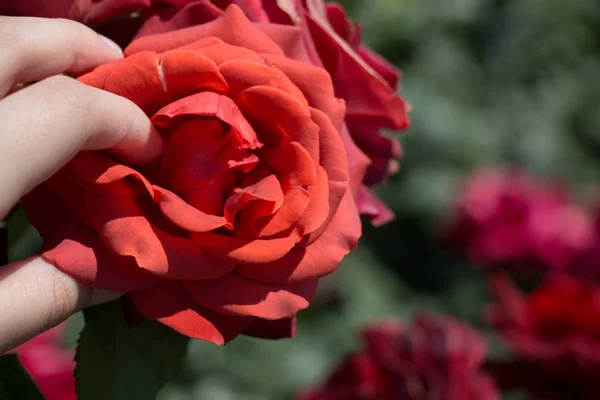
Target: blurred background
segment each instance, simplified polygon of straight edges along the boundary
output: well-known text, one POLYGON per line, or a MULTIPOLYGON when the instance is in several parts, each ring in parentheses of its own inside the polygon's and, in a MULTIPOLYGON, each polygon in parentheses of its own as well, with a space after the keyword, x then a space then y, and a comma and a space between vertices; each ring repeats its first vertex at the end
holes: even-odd
MULTIPOLYGON (((470 256, 447 245, 446 232, 455 215, 465 179, 481 168, 515 165, 535 178, 567 188, 569 200, 593 215, 597 203, 600 174, 600 2, 586 0, 340 0, 353 20, 363 23, 365 43, 403 70, 401 95, 412 104, 412 128, 398 136, 404 149, 400 172, 377 191, 396 214, 396 220, 378 229, 366 225, 358 250, 346 258, 336 273, 323 281, 313 306, 300 314, 296 339, 272 342, 240 337, 222 349, 199 341, 193 342, 186 360, 185 373, 162 391, 160 400, 216 399, 223 400, 291 399, 298 389, 321 384, 345 353, 359 346, 357 328, 393 315, 407 322, 424 310, 451 315, 479 329, 488 339, 490 358, 505 356, 508 348, 482 317, 485 306, 494 300, 484 270, 470 256)), ((40 241, 20 210, 10 220, 10 258, 18 259, 35 251, 40 241)), ((80 316, 71 321, 68 340, 72 343, 82 325, 80 316)), ((507 398, 528 398, 523 393, 513 392, 507 398)))

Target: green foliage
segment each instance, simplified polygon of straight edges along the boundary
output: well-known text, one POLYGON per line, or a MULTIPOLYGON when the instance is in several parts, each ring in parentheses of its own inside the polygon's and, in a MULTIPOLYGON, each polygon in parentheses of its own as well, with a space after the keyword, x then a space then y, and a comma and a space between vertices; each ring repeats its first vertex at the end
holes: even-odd
POLYGON ((16 355, 12 354, 0 357, 0 400, 44 400, 44 397, 30 377, 20 364, 16 355))
POLYGON ((75 358, 77 362, 75 374, 77 381, 77 395, 79 400, 143 400, 154 399, 164 384, 179 372, 181 361, 187 347, 188 339, 168 328, 154 321, 145 321, 138 326, 129 328, 118 301, 101 306, 92 307, 84 312, 85 326, 80 337, 75 358))

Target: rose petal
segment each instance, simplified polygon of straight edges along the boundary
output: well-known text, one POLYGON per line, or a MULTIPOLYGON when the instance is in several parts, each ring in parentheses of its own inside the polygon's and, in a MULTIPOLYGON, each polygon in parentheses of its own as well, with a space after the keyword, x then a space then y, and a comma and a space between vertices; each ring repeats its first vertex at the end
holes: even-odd
MULTIPOLYGON (((169 13, 165 12, 150 16, 144 23, 136 34, 135 39, 145 36, 155 35, 207 23, 219 17, 224 12, 208 1, 196 1, 183 5, 181 8, 169 13)), ((183 0, 187 2, 190 0, 183 0)))
POLYGON ((385 224, 391 221, 395 218, 394 214, 370 189, 363 185, 360 190, 357 202, 358 209, 361 215, 365 215, 370 221, 373 226, 377 227, 385 224))
POLYGON ((275 284, 284 284, 322 277, 332 272, 339 264, 345 255, 355 248, 361 233, 361 223, 351 194, 347 192, 332 220, 322 234, 312 243, 306 247, 295 247, 284 257, 274 262, 262 264, 248 265, 240 265, 235 268, 237 273, 252 280, 275 284))
MULTIPOLYGON (((296 229, 300 236, 304 236, 313 232, 323 225, 332 210, 330 208, 330 196, 337 197, 337 202, 332 198, 331 204, 337 207, 342 196, 345 191, 337 190, 330 190, 330 185, 327 174, 322 166, 317 168, 317 177, 315 185, 309 187, 310 198, 310 202, 301 218, 298 222, 296 229)), ((334 185, 338 187, 342 187, 339 183, 334 185)))
POLYGON ((96 232, 87 227, 74 216, 56 197, 46 186, 42 185, 35 189, 22 200, 30 220, 44 240, 42 257, 60 270, 86 284, 100 289, 124 292, 142 289, 155 285, 160 281, 157 277, 138 267, 133 259, 119 256, 108 250, 96 232))
POLYGON ((242 316, 253 316, 269 320, 274 320, 292 317, 299 311, 307 307, 314 294, 317 284, 317 280, 309 280, 283 285, 269 285, 252 281, 232 273, 212 281, 188 281, 183 283, 187 291, 198 304, 215 310, 242 316))
POLYGON ((400 71, 381 56, 364 46, 359 46, 358 51, 359 56, 380 75, 383 77, 390 87, 395 89, 398 87, 398 83, 400 76, 400 71))
POLYGON ((101 1, 93 1, 93 4, 87 7, 83 6, 82 3, 75 3, 71 10, 70 18, 81 21, 86 24, 95 24, 107 21, 115 17, 127 14, 143 8, 150 7, 151 3, 150 0, 131 0, 127 1, 117 0, 105 0, 101 1))
POLYGON ((246 120, 238 107, 231 98, 216 93, 204 92, 189 96, 171 103, 159 110, 152 118, 152 122, 157 125, 163 127, 169 127, 174 123, 173 119, 185 116, 192 116, 215 117, 225 122, 231 126, 230 134, 235 148, 247 148, 254 149, 260 147, 261 145, 252 127, 246 120))
POLYGON ((302 93, 287 77, 287 76, 277 69, 264 64, 264 62, 258 62, 247 60, 234 59, 223 63, 218 66, 221 73, 225 78, 230 87, 231 96, 234 97, 240 92, 254 86, 266 86, 279 89, 291 95, 302 102, 308 108, 308 104, 302 93))
POLYGON ((161 107, 168 103, 168 97, 162 84, 159 69, 159 62, 155 53, 151 52, 143 52, 125 58, 107 66, 103 66, 96 70, 78 79, 82 82, 126 98, 130 100, 141 108, 147 115, 151 115, 161 107))
POLYGON ((262 63, 265 61, 254 51, 242 47, 229 45, 216 38, 211 37, 190 43, 179 48, 183 50, 192 50, 211 59, 219 66, 226 62, 234 60, 244 60, 262 63))
POLYGON ((191 236, 195 243, 207 252, 213 255, 229 262, 242 263, 261 263, 273 261, 282 257, 293 247, 298 240, 296 237, 287 237, 261 240, 247 239, 242 239, 226 236, 212 232, 207 232, 203 233, 193 233, 191 236))
POLYGON ((311 66, 313 63, 308 53, 304 39, 302 29, 292 26, 279 24, 270 22, 264 23, 255 23, 256 27, 279 45, 286 57, 303 63, 311 66))
POLYGON ((274 54, 284 54, 278 45, 254 26, 239 7, 231 4, 225 11, 221 17, 213 21, 204 24, 165 33, 142 37, 132 42, 125 50, 125 55, 129 56, 144 51, 162 52, 180 47, 203 38, 215 36, 227 43, 263 53, 274 54))
POLYGON ((324 69, 305 64, 282 56, 274 55, 262 55, 267 61, 282 71, 302 92, 308 101, 309 105, 326 113, 338 132, 342 126, 346 113, 346 109, 344 101, 337 98, 334 92, 334 88, 330 74, 324 69))
MULTIPOLYGON (((187 200, 187 195, 190 191, 203 188, 212 191, 214 195, 222 196, 226 184, 232 185, 235 181, 234 171, 249 172, 259 163, 257 156, 252 154, 246 149, 237 149, 233 144, 233 139, 229 132, 224 132, 222 124, 216 119, 199 119, 185 122, 172 130, 161 160, 159 176, 160 181, 187 200)), ((168 120, 169 124, 175 120, 168 120)), ((201 207, 202 211, 209 212, 201 207)))
POLYGON ((370 164, 370 160, 354 142, 345 124, 344 124, 341 131, 341 136, 347 156, 348 162, 348 174, 350 178, 350 187, 353 194, 356 198, 362 184, 365 173, 370 164))
POLYGON ((406 129, 409 124, 406 104, 377 72, 366 63, 330 26, 325 16, 318 15, 314 12, 309 12, 306 19, 313 38, 322 60, 333 79, 337 95, 346 100, 347 116, 360 116, 366 119, 377 119, 381 127, 392 129, 406 129))
POLYGON ((107 195, 142 195, 153 192, 151 185, 145 177, 137 171, 115 161, 108 153, 100 151, 85 151, 78 154, 71 163, 74 176, 79 184, 87 191, 92 191, 96 193, 107 195))
POLYGON ((224 215, 228 222, 233 226, 236 215, 240 212, 246 214, 249 210, 244 208, 250 203, 254 206, 252 220, 262 216, 271 215, 279 209, 283 203, 283 194, 281 186, 275 175, 269 175, 258 182, 252 185, 236 189, 233 195, 226 201, 224 209, 224 215), (259 210, 255 207, 259 205, 259 210))
POLYGON ((78 220, 82 222, 88 227, 93 228, 93 223, 89 217, 83 201, 84 192, 82 187, 76 183, 76 178, 72 169, 72 165, 69 164, 48 180, 45 184, 46 186, 53 194, 78 220))
POLYGON ((188 50, 173 50, 159 55, 159 59, 160 67, 166 88, 170 101, 177 100, 195 93, 207 91, 223 94, 228 94, 228 87, 227 83, 214 62, 208 58, 195 52, 188 50))
POLYGON ((263 158, 277 175, 278 178, 285 187, 294 186, 309 186, 315 183, 317 173, 315 163, 308 151, 301 146, 298 142, 293 141, 291 142, 283 142, 278 146, 264 149, 262 153, 263 158))
POLYGON ((159 206, 163 214, 172 222, 180 228, 190 232, 206 232, 216 229, 225 225, 226 221, 224 218, 204 213, 193 207, 171 192, 163 188, 157 186, 153 186, 154 190, 154 200, 159 206))
POLYGON ((278 89, 264 86, 255 86, 241 92, 234 98, 235 102, 246 117, 259 132, 261 141, 270 146, 276 146, 284 139, 291 141, 297 141, 309 153, 312 160, 318 163, 319 157, 319 137, 318 126, 311 120, 309 110, 296 98, 278 89), (271 122, 277 120, 277 125, 271 122))
POLYGON ((338 132, 325 113, 315 108, 311 108, 311 114, 312 120, 320 127, 320 140, 319 144, 320 152, 320 157, 319 164, 326 170, 329 182, 338 182, 342 183, 347 182, 351 179, 356 180, 362 179, 362 175, 355 178, 348 175, 348 167, 349 163, 339 131, 338 132))
POLYGON ((292 187, 285 193, 282 207, 273 215, 256 219, 250 223, 246 223, 246 221, 241 221, 241 230, 236 229, 236 237, 245 238, 265 238, 279 234, 286 234, 291 235, 292 233, 286 232, 296 224, 305 212, 311 200, 311 195, 307 190, 297 187, 292 187))
POLYGON ((103 195, 149 196, 157 203, 164 215, 176 225, 184 229, 201 232, 211 230, 222 226, 227 222, 221 217, 207 214, 191 207, 180 198, 168 191, 155 185, 151 185, 140 173, 113 160, 101 152, 84 152, 79 154, 72 163, 73 177, 77 177, 77 183, 83 185, 86 191, 103 195))
MULTIPOLYGON (((138 265, 156 275, 170 279, 212 279, 227 273, 232 270, 235 264, 214 257, 202 250, 190 239, 177 232, 168 232, 156 225, 160 220, 160 213, 153 211, 151 201, 129 196, 100 196, 87 191, 84 196, 84 200, 91 218, 97 230, 108 248, 120 255, 134 257, 138 265)), ((168 221, 164 221, 162 225, 168 225, 168 221)), ((175 231, 175 226, 170 229, 175 231)))
POLYGON ((146 318, 156 320, 184 335, 194 338, 211 342, 217 345, 225 344, 237 336, 246 328, 253 318, 234 316, 220 313, 201 307, 188 297, 182 284, 178 282, 166 282, 160 285, 144 290, 131 293, 131 299, 136 309, 146 318))

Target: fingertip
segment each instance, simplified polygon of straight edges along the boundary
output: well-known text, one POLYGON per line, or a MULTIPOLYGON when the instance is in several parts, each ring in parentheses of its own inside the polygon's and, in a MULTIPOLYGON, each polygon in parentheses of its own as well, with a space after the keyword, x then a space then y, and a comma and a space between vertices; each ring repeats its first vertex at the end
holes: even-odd
POLYGON ((99 37, 103 43, 104 46, 108 48, 108 51, 112 54, 114 59, 119 59, 124 57, 123 51, 120 46, 110 39, 104 35, 98 34, 99 37))
POLYGON ((134 165, 138 165, 150 163, 157 160, 162 154, 165 146, 165 142, 155 127, 148 120, 148 126, 135 133, 130 132, 122 142, 108 150, 119 158, 128 162, 134 165))

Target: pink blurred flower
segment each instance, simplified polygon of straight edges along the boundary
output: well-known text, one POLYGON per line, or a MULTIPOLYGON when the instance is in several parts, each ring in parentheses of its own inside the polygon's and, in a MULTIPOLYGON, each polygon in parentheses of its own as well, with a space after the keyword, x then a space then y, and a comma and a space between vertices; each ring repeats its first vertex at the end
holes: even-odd
POLYGON ((75 380, 73 374, 75 366, 73 359, 73 351, 61 348, 60 343, 64 333, 65 325, 63 324, 37 336, 24 344, 15 349, 20 361, 36 383, 41 391, 45 396, 47 400, 76 400, 75 387, 75 380))
POLYGON ((480 371, 486 352, 485 341, 475 330, 449 317, 422 315, 410 326, 406 326, 399 322, 387 321, 364 331, 363 338, 366 345, 363 349, 350 354, 321 388, 303 393, 298 397, 302 400, 423 400, 428 399, 451 400, 490 400, 499 398, 495 384, 491 379, 480 371))
POLYGON ((449 235, 451 242, 463 248, 473 262, 485 266, 508 265, 533 265, 554 270, 566 270, 576 265, 593 242, 593 223, 582 208, 569 202, 568 192, 557 184, 550 185, 537 181, 522 171, 507 168, 477 171, 466 183, 465 189, 458 203, 449 235))

